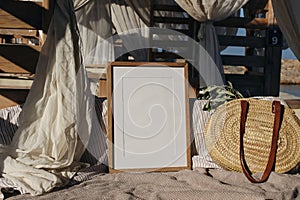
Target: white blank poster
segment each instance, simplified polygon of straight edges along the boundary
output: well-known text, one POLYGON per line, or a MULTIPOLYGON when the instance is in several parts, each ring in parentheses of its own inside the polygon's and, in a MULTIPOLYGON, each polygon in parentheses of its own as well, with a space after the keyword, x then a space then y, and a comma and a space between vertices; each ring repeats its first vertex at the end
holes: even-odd
POLYGON ((114 142, 113 149, 114 153, 113 160, 113 165, 114 169, 154 168, 173 167, 183 167, 187 166, 186 115, 186 103, 184 67, 160 67, 156 66, 138 67, 131 67, 115 66, 113 69, 113 94, 114 142))

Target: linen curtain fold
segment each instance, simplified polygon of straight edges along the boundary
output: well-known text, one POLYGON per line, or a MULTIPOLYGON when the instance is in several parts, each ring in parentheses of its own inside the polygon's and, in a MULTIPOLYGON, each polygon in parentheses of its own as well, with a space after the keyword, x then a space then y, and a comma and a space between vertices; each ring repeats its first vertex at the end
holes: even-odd
MULTIPOLYGON (((20 125, 13 139, 12 144, 1 149, 1 157, 4 161, 1 167, 2 175, 16 183, 24 190, 34 195, 41 194, 62 186, 71 178, 82 165, 79 161, 87 145, 91 135, 98 135, 93 131, 101 129, 94 108, 94 100, 84 66, 86 64, 102 64, 114 60, 113 48, 111 38, 114 28, 123 41, 124 45, 130 49, 137 47, 147 46, 149 36, 150 14, 150 1, 126 0, 65 0, 56 2, 54 13, 49 29, 46 41, 44 45, 37 65, 36 76, 20 117, 20 125)), ((249 0, 175 0, 180 6, 201 23, 201 27, 198 34, 199 41, 206 51, 200 51, 198 58, 198 67, 204 66, 204 71, 199 69, 201 73, 209 76, 211 82, 204 81, 201 85, 210 84, 224 84, 218 77, 218 73, 224 74, 218 47, 218 41, 213 22, 226 18, 241 8, 249 0)), ((275 14, 282 16, 291 11, 295 12, 295 18, 290 16, 291 22, 284 24, 278 16, 279 26, 292 26, 298 17, 295 1, 288 0, 284 3, 277 0, 273 0, 275 8, 275 14)), ((297 37, 299 31, 295 28, 289 33, 283 33, 291 35, 286 39, 299 59, 300 53, 297 37), (290 41, 296 40, 295 45, 290 41)), ((141 49, 131 53, 137 61, 147 60, 147 49, 141 49)), ((105 160, 106 154, 106 146, 102 146, 98 157, 105 160)))
POLYGON ((88 72, 92 74, 90 77, 91 87, 92 93, 96 95, 98 91, 99 86, 98 85, 99 78, 103 75, 103 71, 108 62, 114 61, 114 51, 112 35, 113 35, 113 30, 110 12, 110 0, 91 0, 83 5, 80 9, 77 9, 75 13, 80 34, 82 39, 84 63, 87 68, 88 72))
POLYGON ((148 50, 142 47, 147 47, 149 42, 149 36, 150 14, 150 1, 125 0, 111 0, 111 14, 112 22, 116 31, 118 35, 122 40, 124 47, 128 49, 137 49, 131 53, 136 61, 148 61, 148 50))
POLYGON ((174 0, 180 6, 190 15, 195 19, 201 22, 198 37, 200 45, 207 51, 203 54, 199 54, 198 70, 200 71, 200 67, 205 68, 205 74, 200 74, 203 76, 209 76, 209 83, 207 83, 207 79, 200 81, 200 87, 210 84, 214 84, 219 85, 223 84, 224 78, 224 71, 219 51, 219 45, 215 29, 213 25, 213 21, 218 21, 226 18, 233 14, 241 8, 249 0, 185 0, 174 0), (220 73, 223 80, 219 80, 218 75, 213 75, 216 73, 220 73), (211 59, 214 63, 210 62, 211 59), (205 63, 205 65, 202 64, 205 63))
POLYGON ((277 22, 286 39, 289 46, 294 53, 296 57, 300 60, 300 11, 299 13, 300 7, 300 2, 295 0, 272 0, 272 3, 277 22))
POLYGON ((111 39, 113 32, 112 23, 110 13, 110 5, 109 0, 103 0, 99 1, 95 0, 90 0, 85 6, 75 12, 76 17, 80 34, 82 39, 84 63, 87 65, 92 64, 94 65, 99 64, 105 64, 110 61, 114 59, 113 48, 111 39))
MULTIPOLYGON (((1 148, 1 157, 3 161, 1 168, 3 176, 17 184, 24 191, 36 195, 51 191, 53 188, 63 186, 76 172, 82 165, 79 161, 84 151, 90 136, 93 131, 92 127, 100 125, 97 119, 94 107, 94 97, 91 93, 82 58, 82 48, 74 10, 74 5, 72 0, 66 0, 62 1, 56 1, 53 18, 51 22, 46 40, 41 52, 37 66, 35 79, 20 116, 19 128, 16 133, 10 145, 1 148)), ((82 6, 81 1, 75 1, 75 5, 82 6)))

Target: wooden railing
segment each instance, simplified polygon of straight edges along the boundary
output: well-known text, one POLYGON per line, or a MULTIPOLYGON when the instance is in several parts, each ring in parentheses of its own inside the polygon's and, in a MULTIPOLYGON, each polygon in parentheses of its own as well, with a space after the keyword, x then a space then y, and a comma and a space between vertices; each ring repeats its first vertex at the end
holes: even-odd
MULTIPOLYGON (((229 46, 244 47, 244 56, 236 55, 222 55, 222 60, 224 65, 237 66, 244 66, 248 69, 245 75, 235 74, 226 74, 226 79, 234 84, 234 86, 242 92, 245 96, 264 95, 279 96, 280 82, 281 56, 282 44, 282 34, 276 22, 273 11, 271 1, 269 0, 261 1, 260 0, 262 8, 255 8, 258 10, 251 10, 250 14, 247 15, 247 4, 245 7, 244 12, 244 16, 236 17, 230 17, 227 19, 214 23, 215 26, 239 28, 245 29, 246 35, 242 36, 226 36, 218 35, 220 46, 229 46), (261 50, 259 54, 255 53, 257 49, 261 50)), ((255 6, 254 2, 258 0, 251 0, 249 3, 250 7, 255 6)))
MULTIPOLYGON (((276 22, 270 0, 251 0, 249 4, 245 8, 245 13, 251 13, 244 16, 230 17, 222 21, 213 23, 216 26, 225 27, 242 28, 246 30, 247 34, 243 36, 229 35, 218 35, 220 46, 236 46, 245 48, 245 55, 222 55, 222 60, 224 65, 238 66, 245 66, 249 70, 244 74, 226 74, 226 79, 234 84, 234 87, 238 89, 246 96, 261 95, 270 95, 277 96, 279 92, 281 59, 281 46, 282 36, 276 22), (255 1, 268 3, 260 9, 251 9, 251 6, 256 5, 255 1), (258 55, 253 53, 255 49, 261 49, 264 54, 258 55), (260 32, 264 36, 257 36, 255 32, 260 32)), ((5 80, 10 79, 22 81, 32 81, 39 54, 44 41, 51 16, 53 0, 41 0, 40 2, 0 0, 0 79, 5 80)), ((197 40, 198 22, 191 17, 178 6, 174 4, 172 5, 153 5, 151 13, 152 18, 151 22, 152 26, 158 27, 162 24, 175 24, 184 25, 180 28, 173 28, 177 31, 197 40), (163 16, 158 13, 164 11, 182 13, 181 18, 176 15, 170 17, 170 15, 163 16)), ((29 89, 17 85, 15 88, 7 88, 5 84, 1 86, 0 80, 0 107, 7 106, 23 102, 29 89)), ((167 61, 179 59, 181 58, 174 52, 150 50, 149 61, 163 60, 167 61)), ((185 48, 185 43, 181 41, 173 41, 170 47, 175 47, 185 48)), ((190 75, 192 81, 197 79, 197 73, 191 70, 190 75)), ((162 41, 153 39, 153 45, 162 41)), ((150 35, 155 33, 151 31, 150 35)))
POLYGON ((30 1, 23 1, 1 0, 0 3, 0 108, 10 106, 24 102, 30 87, 27 87, 31 84, 35 71, 41 48, 45 40, 47 31, 50 21, 52 0, 30 1))

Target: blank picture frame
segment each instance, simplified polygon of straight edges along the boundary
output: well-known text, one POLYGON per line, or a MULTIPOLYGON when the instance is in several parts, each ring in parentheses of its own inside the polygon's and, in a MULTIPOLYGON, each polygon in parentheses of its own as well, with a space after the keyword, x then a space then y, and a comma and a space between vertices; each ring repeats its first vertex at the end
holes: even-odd
POLYGON ((125 171, 148 171, 175 171, 191 168, 190 138, 188 94, 188 69, 186 63, 160 62, 113 62, 108 65, 107 71, 108 99, 108 145, 109 173, 125 171))

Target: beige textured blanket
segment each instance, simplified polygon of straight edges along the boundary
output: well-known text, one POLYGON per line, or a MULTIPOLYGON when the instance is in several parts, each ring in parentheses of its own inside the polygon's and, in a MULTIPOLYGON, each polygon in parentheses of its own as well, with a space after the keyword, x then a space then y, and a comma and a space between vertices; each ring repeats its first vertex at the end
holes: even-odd
POLYGON ((77 199, 118 199, 122 200, 131 199, 138 199, 153 200, 160 199, 164 200, 175 199, 199 200, 204 199, 206 200, 213 199, 231 200, 236 199, 240 200, 255 199, 300 199, 300 175, 292 175, 272 173, 268 182, 261 184, 252 184, 240 173, 214 169, 202 169, 192 170, 185 170, 177 172, 159 173, 130 173, 110 174, 100 175, 96 176, 90 180, 74 186, 40 196, 32 197, 29 195, 20 195, 8 199, 54 199, 58 200, 77 199))

